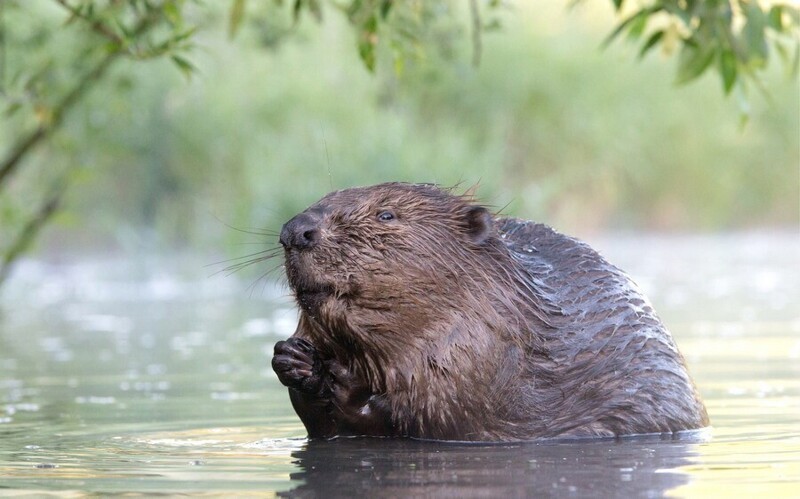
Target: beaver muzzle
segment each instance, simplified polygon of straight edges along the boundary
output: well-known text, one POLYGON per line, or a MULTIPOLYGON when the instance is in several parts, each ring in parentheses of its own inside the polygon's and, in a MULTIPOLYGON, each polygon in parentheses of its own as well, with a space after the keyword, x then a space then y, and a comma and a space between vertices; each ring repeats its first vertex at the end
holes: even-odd
POLYGON ((317 245, 320 239, 320 220, 308 213, 305 212, 297 215, 287 222, 282 228, 279 241, 287 251, 292 250, 304 251, 312 248, 317 245))
POLYGON ((314 212, 303 212, 286 222, 282 228, 279 239, 285 251, 285 263, 288 280, 300 306, 309 313, 315 312, 327 298, 333 294, 332 286, 318 281, 309 267, 310 261, 310 256, 308 252, 318 245, 321 237, 320 218, 314 212))

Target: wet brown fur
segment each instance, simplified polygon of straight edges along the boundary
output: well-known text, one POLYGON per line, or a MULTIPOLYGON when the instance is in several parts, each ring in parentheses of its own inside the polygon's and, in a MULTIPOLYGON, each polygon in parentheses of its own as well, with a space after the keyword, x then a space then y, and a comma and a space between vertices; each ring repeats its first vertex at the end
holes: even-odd
POLYGON ((707 415, 672 338, 634 283, 587 245, 540 224, 492 216, 469 197, 428 185, 394 183, 332 192, 302 214, 319 232, 314 248, 286 250, 286 273, 302 311, 294 338, 277 346, 273 365, 290 392, 294 406, 312 437, 360 434, 463 440, 502 441, 557 437, 604 436, 676 431, 708 426, 707 415), (388 223, 378 218, 385 210, 395 215, 388 223))

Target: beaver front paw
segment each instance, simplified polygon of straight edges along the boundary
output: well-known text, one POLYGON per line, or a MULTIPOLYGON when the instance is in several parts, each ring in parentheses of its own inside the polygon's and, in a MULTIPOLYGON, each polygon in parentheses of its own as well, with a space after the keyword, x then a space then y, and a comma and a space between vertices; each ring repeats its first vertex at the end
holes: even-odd
POLYGON ((328 410, 336 423, 338 434, 388 436, 398 434, 392 423, 391 408, 383 395, 374 394, 366 383, 361 380, 352 372, 335 360, 325 360, 324 367, 328 373, 330 399, 331 403, 328 410))
POLYGON ((291 337, 284 341, 279 341, 274 348, 274 356, 272 360, 272 366, 282 384, 308 394, 317 394, 323 389, 322 364, 313 345, 305 339, 295 337, 291 337))

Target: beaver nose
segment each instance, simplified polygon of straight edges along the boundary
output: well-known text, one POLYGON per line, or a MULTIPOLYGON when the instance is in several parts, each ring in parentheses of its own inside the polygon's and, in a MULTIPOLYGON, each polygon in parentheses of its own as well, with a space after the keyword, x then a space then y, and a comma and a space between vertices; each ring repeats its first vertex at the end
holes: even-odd
POLYGON ((304 212, 289 220, 283 227, 278 241, 287 249, 293 248, 299 250, 309 249, 316 246, 320 238, 319 222, 304 212))

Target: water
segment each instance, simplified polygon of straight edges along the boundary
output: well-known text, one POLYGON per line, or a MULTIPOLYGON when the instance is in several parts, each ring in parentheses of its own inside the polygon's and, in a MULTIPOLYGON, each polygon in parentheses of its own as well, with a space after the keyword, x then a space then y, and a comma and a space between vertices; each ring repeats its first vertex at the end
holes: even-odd
POLYGON ((639 281, 675 335, 707 404, 713 425, 710 437, 481 446, 380 439, 354 439, 308 443, 284 391, 268 366, 273 343, 291 334, 297 316, 284 288, 246 276, 213 275, 205 266, 214 259, 185 256, 159 260, 98 259, 81 263, 25 262, 2 295, 0 326, 0 494, 41 493, 69 495, 88 493, 272 495, 323 496, 594 496, 731 495, 800 496, 800 237, 795 232, 705 236, 626 236, 598 238, 591 242, 639 281))

